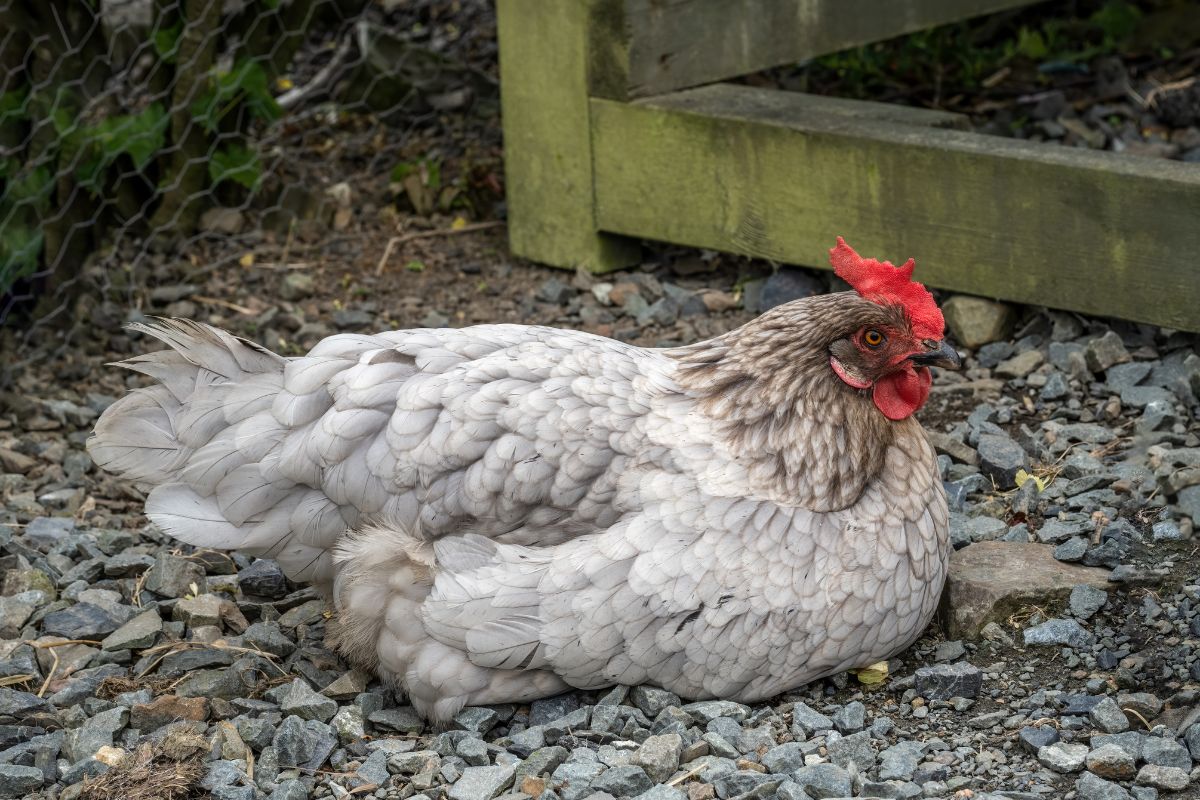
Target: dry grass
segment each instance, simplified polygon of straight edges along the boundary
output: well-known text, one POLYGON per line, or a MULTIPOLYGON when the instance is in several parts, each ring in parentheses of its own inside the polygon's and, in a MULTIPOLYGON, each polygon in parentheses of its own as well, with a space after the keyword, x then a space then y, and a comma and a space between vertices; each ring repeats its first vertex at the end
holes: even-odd
POLYGON ((101 699, 110 700, 121 694, 137 691, 144 688, 150 688, 154 696, 167 693, 171 685, 175 683, 175 679, 156 677, 148 677, 134 678, 111 676, 102 680, 95 692, 96 696, 101 699))
POLYGON ((80 794, 80 800, 188 800, 202 796, 204 792, 199 787, 199 781, 204 772, 204 758, 208 745, 204 737, 183 731, 170 733, 159 743, 142 745, 102 775, 86 778, 80 794))

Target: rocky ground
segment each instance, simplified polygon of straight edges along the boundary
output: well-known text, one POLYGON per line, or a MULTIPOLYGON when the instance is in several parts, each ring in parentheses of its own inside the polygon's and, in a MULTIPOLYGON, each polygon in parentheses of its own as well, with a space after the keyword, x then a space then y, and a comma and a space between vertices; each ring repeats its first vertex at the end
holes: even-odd
MULTIPOLYGON (((968 369, 939 376, 921 418, 935 444, 952 509, 953 572, 941 613, 921 641, 880 670, 837 676, 754 707, 725 702, 691 703, 652 687, 564 695, 528 705, 465 709, 448 731, 428 730, 402 699, 338 661, 323 645, 327 608, 313 589, 288 583, 273 562, 181 547, 146 523, 137 489, 95 471, 82 445, 99 412, 139 380, 104 365, 152 346, 120 327, 151 313, 199 318, 292 355, 334 332, 503 321, 576 327, 644 345, 678 344, 724 332, 778 302, 834 288, 828 275, 673 247, 649 246, 642 267, 600 278, 543 268, 510 258, 497 220, 503 213, 495 103, 485 97, 401 129, 355 115, 337 120, 331 149, 314 149, 317 131, 298 127, 285 143, 289 174, 310 192, 291 225, 279 227, 270 210, 218 209, 206 217, 207 234, 184 258, 157 252, 76 306, 80 334, 69 340, 46 333, 18 351, 9 337, 5 358, 20 365, 0 400, 0 798, 259 798, 356 797, 476 800, 908 798, 1182 799, 1200 796, 1200 574, 1194 526, 1200 519, 1200 360, 1194 335, 958 296, 940 298, 968 369), (431 203, 448 182, 470 202, 431 203), (418 168, 396 176, 378 153, 418 168), (425 157, 436 157, 441 177, 435 192, 425 157)), ((464 37, 452 15, 431 14, 420 37, 452 53, 464 37)), ((494 69, 487 12, 468 2, 481 75, 494 69)))

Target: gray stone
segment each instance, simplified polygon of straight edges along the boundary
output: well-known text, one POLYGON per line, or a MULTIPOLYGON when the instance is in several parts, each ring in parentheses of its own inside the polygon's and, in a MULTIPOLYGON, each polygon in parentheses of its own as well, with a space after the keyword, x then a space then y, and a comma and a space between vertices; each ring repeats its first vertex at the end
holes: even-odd
POLYGON ((1065 619, 1052 619, 1023 631, 1025 645, 1051 645, 1068 646, 1078 648, 1089 647, 1093 640, 1092 635, 1080 626, 1075 620, 1065 619))
POLYGON ((1148 764, 1190 770, 1192 765, 1190 755, 1187 749, 1172 738, 1149 736, 1144 741, 1140 758, 1148 764))
POLYGON ((593 780, 590 787, 592 791, 606 792, 616 797, 627 797, 640 794, 649 790, 654 783, 640 766, 629 764, 609 768, 593 780))
POLYGON ((1162 407, 1168 412, 1172 409, 1175 399, 1174 394, 1164 388, 1149 386, 1135 386, 1121 390, 1120 396, 1122 404, 1131 408, 1144 409, 1150 406, 1162 407))
POLYGON ((924 751, 924 747, 920 742, 902 741, 883 750, 880 755, 879 779, 883 781, 894 780, 911 780, 916 770, 924 751))
POLYGON ((947 299, 942 305, 943 314, 954 341, 961 346, 972 349, 1007 338, 1015 319, 1015 313, 1011 306, 981 298, 962 295, 956 295, 947 299))
POLYGON ((977 448, 980 460, 980 472, 993 479, 998 489, 1005 490, 1015 487, 1017 471, 1028 468, 1028 457, 1022 448, 1007 435, 997 434, 985 434, 980 436, 977 448))
POLYGON ((1150 364, 1142 362, 1127 362, 1112 366, 1105 372, 1105 382, 1110 391, 1119 393, 1128 388, 1135 386, 1148 376, 1152 368, 1150 364))
POLYGON ((1058 742, 1039 748, 1037 755, 1038 761, 1045 766, 1057 772, 1064 773, 1070 773, 1077 772, 1083 769, 1089 749, 1087 745, 1063 742, 1058 742))
POLYGON ((1075 788, 1078 800, 1131 800, 1129 793, 1123 788, 1117 784, 1104 779, 1090 772, 1086 772, 1076 781, 1075 788))
POLYGON ((783 781, 783 777, 766 774, 751 770, 739 770, 720 777, 713 781, 713 787, 718 797, 722 800, 746 796, 757 797, 772 791, 783 781))
POLYGON ((638 685, 631 690, 630 697, 635 706, 651 719, 656 718, 667 706, 679 706, 681 702, 680 698, 675 694, 665 690, 650 686, 638 685))
POLYGON ((485 734, 499 722, 499 716, 493 709, 481 707, 468 707, 459 712, 454 718, 454 724, 463 730, 470 731, 481 735, 485 734))
POLYGON ((756 728, 743 729, 736 737, 735 745, 741 754, 755 755, 777 745, 771 725, 763 725, 756 728))
POLYGON ((1055 371, 1048 374, 1046 381, 1039 393, 1039 397, 1045 401, 1050 401, 1063 399, 1069 395, 1070 391, 1069 385, 1067 379, 1062 372, 1055 371))
POLYGON ((1178 541, 1184 538, 1177 524, 1172 521, 1166 520, 1155 523, 1152 527, 1152 539, 1155 541, 1178 541))
POLYGON ((951 664, 940 664, 917 668, 915 675, 915 688, 919 695, 928 700, 947 700, 953 697, 976 698, 982 687, 983 674, 981 670, 967 662, 958 662, 951 664))
POLYGON ((836 765, 845 768, 852 762, 856 764, 859 770, 864 772, 874 766, 876 757, 870 731, 862 731, 827 743, 827 751, 831 762, 836 765))
POLYGON ((721 717, 727 717, 741 723, 750 716, 750 709, 745 705, 731 701, 711 700, 687 704, 682 707, 683 711, 695 719, 698 723, 705 724, 713 719, 721 717))
POLYGON ((686 800, 687 796, 685 792, 677 787, 669 786, 661 783, 635 797, 634 800, 686 800))
POLYGON ((230 760, 217 760, 209 763, 206 773, 202 779, 200 785, 202 789, 212 790, 219 787, 231 786, 242 781, 246 776, 237 764, 230 760))
POLYGON ((278 687, 269 698, 278 703, 282 712, 286 715, 294 715, 304 720, 319 720, 327 723, 339 711, 337 702, 313 690, 305 680, 297 678, 292 683, 278 687))
POLYGON ((544 726, 533 726, 510 736, 509 751, 520 757, 529 757, 531 753, 546 746, 544 726))
POLYGON ((289 779, 279 783, 272 791, 268 800, 308 800, 309 794, 307 789, 302 781, 295 779, 289 779))
POLYGON ((296 644, 282 632, 276 622, 257 622, 246 628, 242 635, 243 642, 247 645, 267 653, 281 657, 285 657, 291 654, 296 648, 296 644))
POLYGON ((21 592, 9 597, 0 597, 0 638, 9 639, 15 639, 20 638, 20 632, 33 615, 37 609, 47 604, 50 598, 43 590, 30 590, 21 592))
POLYGON ((1089 711, 1089 719, 1099 729, 1109 734, 1119 733, 1129 729, 1129 722, 1124 713, 1113 698, 1105 697, 1089 711))
POLYGON ((318 720, 304 720, 297 716, 292 715, 285 718, 276 731, 272 744, 278 755, 279 763, 310 769, 319 769, 333 751, 337 744, 337 739, 331 728, 318 720))
POLYGON ((469 766, 487 766, 490 762, 488 746, 482 739, 469 736, 459 742, 454 753, 469 766))
POLYGON ((141 574, 154 564, 154 557, 141 553, 118 553, 107 560, 104 567, 104 576, 112 578, 118 578, 135 577, 141 574))
POLYGON ((761 313, 784 303, 822 293, 825 291, 820 279, 803 270, 787 267, 780 267, 770 276, 763 283, 756 307, 750 310, 754 313, 761 313))
POLYGON ((1108 595, 1106 591, 1086 584, 1081 584, 1072 588, 1069 600, 1069 606, 1072 613, 1079 619, 1088 620, 1098 612, 1107 603, 1108 595))
POLYGON ((369 714, 367 720, 382 730, 406 734, 419 734, 424 730, 425 722, 411 706, 402 706, 382 709, 369 714))
POLYGON ((1200 762, 1200 721, 1190 726, 1185 732, 1184 739, 1187 746, 1194 761, 1200 762))
POLYGON ((860 701, 852 701, 838 710, 832 717, 835 728, 844 735, 858 732, 863 730, 865 726, 865 707, 860 701))
POLYGON ((1042 353, 1037 350, 1028 350, 1003 361, 994 368, 994 373, 1001 378, 1024 378, 1040 366, 1044 360, 1042 353))
POLYGON ((162 620, 157 610, 150 610, 136 616, 127 622, 104 639, 101 646, 103 650, 112 651, 143 649, 153 645, 162 629, 162 620))
POLYGON ((1086 766, 1089 771, 1104 779, 1113 780, 1127 780, 1133 778, 1136 773, 1136 760, 1125 750, 1115 745, 1110 744, 1092 750, 1086 758, 1086 766))
POLYGON ((1092 736, 1090 742, 1093 749, 1097 749, 1109 745, 1114 745, 1125 751, 1136 761, 1141 761, 1144 744, 1148 737, 1138 731, 1128 731, 1122 733, 1107 735, 1101 734, 1092 736))
POLYGON ((43 552, 47 552, 76 531, 76 523, 71 517, 38 517, 33 519, 24 528, 24 538, 32 545, 43 552))
POLYGON ((678 768, 683 745, 683 741, 680 735, 673 733, 648 737, 633 755, 632 763, 641 767, 653 782, 662 783, 669 779, 678 768))
POLYGON ((214 594, 202 594, 198 596, 181 598, 174 606, 172 612, 173 619, 184 622, 193 629, 204 626, 221 626, 222 600, 214 594))
POLYGON ((68 639, 80 639, 89 640, 102 639, 119 628, 123 621, 110 610, 91 603, 77 603, 64 609, 46 615, 42 621, 42 630, 44 634, 61 636, 68 639))
POLYGON ((575 694, 569 693, 534 701, 531 705, 529 719, 529 726, 543 725, 559 720, 580 708, 579 697, 575 694))
POLYGON ((157 558, 154 565, 147 571, 144 585, 147 590, 164 597, 173 598, 184 597, 194 592, 203 593, 207 591, 207 584, 203 567, 189 560, 167 553, 162 553, 157 558))
POLYGON ((1085 361, 1089 370, 1096 374, 1102 372, 1117 364, 1132 360, 1121 339, 1115 332, 1109 331, 1102 336, 1088 342, 1085 349, 1085 361))
POLYGON ((819 800, 823 798, 842 798, 851 796, 851 781, 850 774, 840 766, 826 763, 808 766, 796 771, 793 775, 793 779, 809 797, 819 800))
POLYGON ((240 571, 237 576, 239 586, 242 592, 249 595, 278 599, 287 595, 288 589, 286 578, 277 562, 271 559, 257 559, 248 567, 240 571))
POLYGON ((304 299, 313 293, 315 282, 312 276, 307 273, 299 271, 288 271, 279 285, 279 295, 284 301, 293 302, 304 299))
POLYGON ((19 798, 26 797, 40 789, 45 781, 45 776, 41 768, 11 764, 0 764, 0 797, 7 798, 19 798))
POLYGON ((800 742, 789 742, 772 748, 762 755, 760 760, 762 764, 770 773, 784 774, 791 773, 805 766, 805 748, 800 742))
POLYGON ((811 800, 811 796, 806 792, 802 786, 793 780, 787 780, 777 788, 776 797, 780 800, 811 800))
POLYGON ((342 706, 329 723, 336 732, 341 743, 345 744, 362 739, 366 735, 365 728, 365 719, 361 709, 356 706, 342 706))
POLYGON ((1046 520, 1036 533, 1036 537, 1039 542, 1054 544, 1062 543, 1074 538, 1090 534, 1094 526, 1090 519, 1081 518, 1062 519, 1054 518, 1046 520))
POLYGON ((589 794, 592 781, 596 779, 605 769, 604 765, 598 762, 568 761, 558 766, 551 775, 551 780, 562 800, 581 800, 589 794))
POLYGON ((1056 546, 1053 553, 1055 559, 1065 562, 1078 562, 1083 559, 1088 549, 1089 542, 1084 537, 1074 537, 1056 546))
POLYGON ((803 702, 795 702, 792 713, 792 728, 794 732, 800 734, 802 738, 806 738, 818 732, 833 729, 833 721, 827 716, 813 709, 803 702))
POLYGON ((102 746, 113 746, 115 735, 126 727, 129 717, 129 710, 120 706, 89 717, 80 727, 67 731, 63 741, 63 754, 74 763, 93 756, 102 746))
POLYGON ((553 773, 559 766, 565 762, 570 753, 566 748, 559 746, 543 747, 533 751, 524 761, 516 767, 515 778, 518 785, 526 777, 538 777, 553 773))
POLYGON ((510 765, 484 766, 475 766, 464 769, 462 775, 449 791, 449 797, 453 800, 491 800, 499 795, 514 782, 514 768, 510 765))
POLYGON ((1181 791, 1189 786, 1190 780, 1188 771, 1177 767, 1146 764, 1139 771, 1135 779, 1137 784, 1167 791, 1181 791))

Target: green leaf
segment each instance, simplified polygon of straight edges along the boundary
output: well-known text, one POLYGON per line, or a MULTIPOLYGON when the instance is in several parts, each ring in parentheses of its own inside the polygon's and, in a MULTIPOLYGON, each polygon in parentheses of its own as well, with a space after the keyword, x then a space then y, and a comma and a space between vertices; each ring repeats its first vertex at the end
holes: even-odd
POLYGON ((183 27, 182 20, 171 26, 155 30, 153 37, 153 42, 155 50, 161 60, 166 63, 171 64, 175 63, 177 59, 179 42, 183 27))
POLYGON ((43 234, 37 226, 28 226, 14 220, 11 220, 0 227, 0 290, 7 290, 14 282, 31 274, 37 269, 43 245, 43 234))
POLYGON ((243 59, 235 64, 231 71, 217 74, 213 80, 211 89, 199 98, 192 106, 193 114, 208 132, 216 132, 222 119, 240 103, 244 103, 255 116, 270 121, 282 117, 282 111, 271 92, 268 74, 258 62, 248 59, 243 59))
POLYGON ((1031 60, 1040 61, 1048 55, 1049 49, 1041 31, 1034 31, 1024 26, 1019 29, 1016 49, 1019 54, 1031 60))
POLYGON ((1102 30, 1107 40, 1114 42, 1121 42, 1126 40, 1135 33, 1142 15, 1140 10, 1124 0, 1110 0, 1106 4, 1092 15, 1090 21, 1102 30))
POLYGON ((256 188, 262 174, 261 162, 256 152, 242 144, 229 144, 214 153, 208 165, 209 174, 214 186, 226 180, 232 181, 252 190, 256 188))
MULTIPOLYGON (((39 166, 15 174, 6 185, 3 200, 5 206, 19 207, 24 205, 43 210, 47 205, 54 188, 55 177, 48 166, 39 166)), ((0 220, 6 219, 7 215, 0 213, 0 220)))
POLYGON ((20 87, 16 89, 0 93, 0 125, 12 125, 29 118, 27 104, 29 94, 27 87, 20 87))

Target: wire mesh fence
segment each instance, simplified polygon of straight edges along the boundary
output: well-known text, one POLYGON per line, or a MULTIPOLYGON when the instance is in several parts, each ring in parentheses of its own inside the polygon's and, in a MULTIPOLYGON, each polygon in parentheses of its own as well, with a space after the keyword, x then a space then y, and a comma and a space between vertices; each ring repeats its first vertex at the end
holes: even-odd
MULTIPOLYGON (((180 256, 211 262, 238 257, 239 249, 219 246, 248 227, 285 237, 299 223, 338 206, 337 192, 314 191, 296 153, 311 158, 343 133, 352 117, 368 115, 372 125, 399 126, 470 102, 480 83, 490 81, 421 40, 421 14, 438 13, 433 3, 369 0, 0 0, 0 324, 19 328, 21 339, 84 324, 99 298, 129 296, 163 260, 180 256)), ((374 168, 394 169, 385 159, 374 168)))

